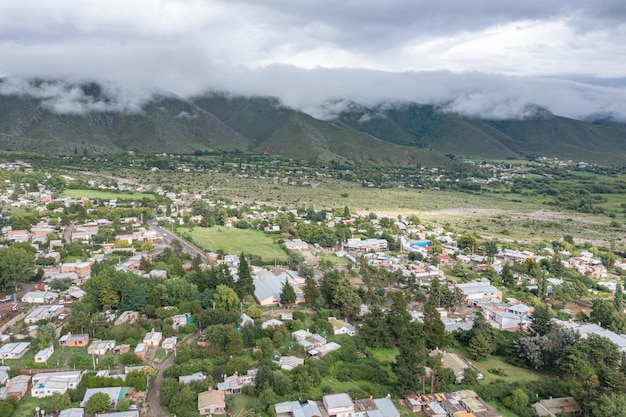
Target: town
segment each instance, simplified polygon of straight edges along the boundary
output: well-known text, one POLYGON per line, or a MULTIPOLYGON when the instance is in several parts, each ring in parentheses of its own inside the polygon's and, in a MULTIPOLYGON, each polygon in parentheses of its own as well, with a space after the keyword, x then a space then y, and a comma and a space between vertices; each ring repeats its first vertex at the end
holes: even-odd
MULTIPOLYGON (((215 415, 300 417, 499 416, 611 415, 610 409, 626 406, 626 316, 623 303, 624 253, 613 241, 604 246, 565 234, 527 243, 481 237, 451 225, 421 220, 419 213, 395 217, 351 208, 273 205, 188 190, 109 179, 79 171, 58 172, 32 162, 10 160, 0 165, 2 213, 0 351, 0 416, 122 417, 215 415)), ((473 169, 462 179, 433 170, 409 187, 441 188, 438 184, 460 184, 469 191, 475 186, 522 187, 530 180, 516 168, 484 163, 478 165, 495 175, 479 179, 473 169)), ((288 169, 271 178, 259 173, 263 181, 305 188, 324 174, 288 169)), ((416 179, 400 173, 375 177, 363 171, 353 174, 363 187, 404 187, 416 179)), ((211 173, 197 165, 190 169, 183 163, 172 168, 210 180, 211 173)), ((246 169, 233 163, 232 178, 244 178, 246 169)), ((152 174, 162 169, 146 161, 141 169, 152 174)), ((330 170, 328 176, 346 175, 346 171, 330 170)), ((561 163, 549 160, 547 171, 561 163)))

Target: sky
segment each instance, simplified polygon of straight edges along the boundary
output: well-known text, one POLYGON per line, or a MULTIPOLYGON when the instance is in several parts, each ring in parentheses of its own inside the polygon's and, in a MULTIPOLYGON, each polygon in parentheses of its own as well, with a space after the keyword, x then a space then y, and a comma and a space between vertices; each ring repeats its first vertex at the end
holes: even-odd
POLYGON ((524 117, 530 105, 545 107, 555 114, 581 119, 604 114, 626 121, 626 3, 622 0, 523 0, 341 0, 1 0, 0 5, 0 76, 9 80, 0 85, 1 94, 26 94, 42 98, 59 113, 112 110, 135 111, 156 92, 188 97, 210 90, 279 97, 285 104, 323 118, 331 117, 352 101, 367 105, 399 101, 438 104, 445 110, 492 118, 524 117), (86 79, 103 83, 110 100, 95 103, 72 84, 86 79), (39 86, 27 81, 31 77, 52 80, 39 86))

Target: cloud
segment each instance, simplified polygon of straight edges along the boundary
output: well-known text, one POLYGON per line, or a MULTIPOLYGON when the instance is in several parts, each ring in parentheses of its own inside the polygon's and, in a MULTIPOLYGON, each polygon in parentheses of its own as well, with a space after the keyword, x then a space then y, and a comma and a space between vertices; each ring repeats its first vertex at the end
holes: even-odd
POLYGON ((210 89, 278 97, 286 104, 323 118, 333 117, 349 101, 372 105, 379 103, 411 101, 444 105, 445 110, 490 117, 523 117, 529 103, 548 108, 552 113, 581 119, 591 114, 613 114, 626 119, 625 77, 626 59, 626 3, 618 0, 568 0, 509 2, 498 0, 396 0, 389 2, 358 0, 339 2, 332 0, 131 0, 58 0, 49 3, 36 0, 3 0, 0 5, 0 76, 23 80, 33 78, 60 81, 22 86, 21 92, 45 99, 46 105, 58 112, 73 113, 92 111, 136 111, 157 91, 188 97, 210 89), (71 86, 77 81, 94 80, 103 84, 103 99, 85 95, 83 90, 71 86))

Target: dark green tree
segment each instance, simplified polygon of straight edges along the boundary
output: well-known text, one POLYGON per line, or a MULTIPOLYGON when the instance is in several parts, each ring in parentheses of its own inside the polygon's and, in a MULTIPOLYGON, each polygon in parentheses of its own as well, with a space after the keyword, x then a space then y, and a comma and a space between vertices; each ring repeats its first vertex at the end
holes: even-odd
POLYGON ((245 257, 243 251, 240 256, 240 261, 238 269, 238 279, 234 286, 238 296, 243 300, 247 295, 253 295, 255 289, 253 279, 250 268, 248 262, 245 257))
POLYGON ((305 284, 303 288, 303 294, 305 301, 309 306, 313 306, 315 302, 320 296, 320 291, 318 285, 313 277, 306 277, 305 284))
POLYGON ((399 344, 399 352, 393 367, 393 369, 397 377, 397 390, 402 395, 424 391, 425 380, 426 376, 425 367, 428 354, 424 342, 424 335, 420 325, 414 322, 409 324, 406 331, 402 334, 399 344))
POLYGON ((282 288, 280 295, 280 300, 281 304, 286 306, 289 308, 294 304, 296 300, 296 296, 295 291, 292 285, 287 281, 285 281, 282 288))
POLYGON ((441 316, 433 300, 430 297, 428 301, 424 306, 424 325, 425 341, 427 349, 441 348, 445 346, 445 326, 441 319, 441 316))
POLYGON ((616 286, 615 298, 613 303, 615 308, 619 313, 623 312, 623 289, 621 283, 618 282, 616 286))
POLYGON ((536 333, 540 335, 545 335, 550 331, 552 324, 551 319, 556 315, 549 304, 540 303, 535 306, 532 315, 532 322, 531 329, 536 333))

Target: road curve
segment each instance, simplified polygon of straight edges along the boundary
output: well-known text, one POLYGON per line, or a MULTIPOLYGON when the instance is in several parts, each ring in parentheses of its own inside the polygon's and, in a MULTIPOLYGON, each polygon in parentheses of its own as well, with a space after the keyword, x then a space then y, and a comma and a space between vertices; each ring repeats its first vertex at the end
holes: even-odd
POLYGON ((208 263, 208 258, 203 251, 198 248, 182 238, 176 235, 170 231, 160 226, 153 220, 149 220, 147 223, 149 227, 163 235, 166 242, 170 243, 174 240, 178 240, 181 244, 183 251, 188 254, 192 256, 200 255, 201 261, 204 263, 208 263))

